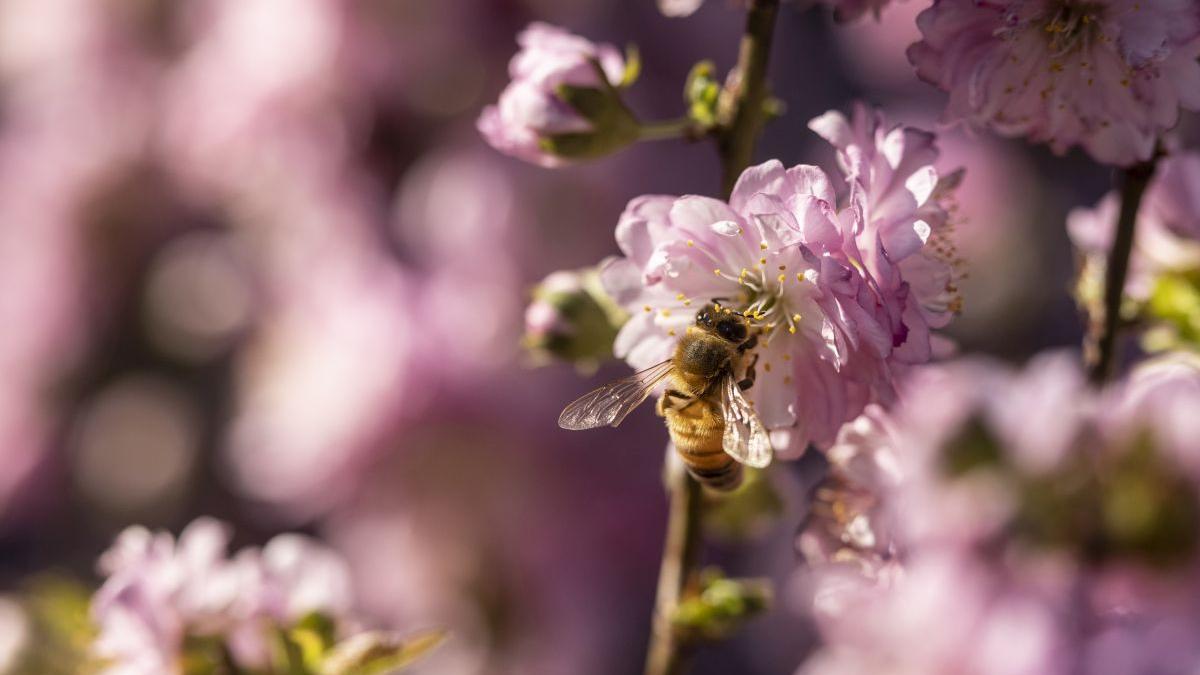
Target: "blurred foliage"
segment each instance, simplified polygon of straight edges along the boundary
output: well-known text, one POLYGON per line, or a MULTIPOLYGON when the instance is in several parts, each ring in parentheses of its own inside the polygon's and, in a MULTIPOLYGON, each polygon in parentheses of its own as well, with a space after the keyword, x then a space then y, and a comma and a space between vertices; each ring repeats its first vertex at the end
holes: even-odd
POLYGON ((443 631, 427 631, 399 640, 390 635, 370 632, 361 634, 338 645, 327 655, 321 667, 316 671, 317 675, 382 675, 406 667, 438 646, 446 638, 443 631))
POLYGON ((786 505, 776 486, 772 483, 770 469, 762 470, 744 467, 745 474, 741 486, 729 493, 717 493, 710 491, 704 492, 705 504, 703 515, 705 532, 717 538, 729 540, 754 539, 763 536, 784 513, 786 505))
POLYGON ((699 582, 700 590, 684 599, 677 608, 673 621, 676 628, 687 639, 719 640, 728 636, 743 625, 746 621, 768 610, 773 602, 773 592, 770 579, 740 579, 728 578, 717 568, 708 568, 702 572, 699 582))
POLYGON ((958 477, 978 469, 997 468, 1003 463, 1001 445, 988 428, 983 419, 976 415, 967 420, 955 436, 947 443, 942 456, 942 469, 949 477, 958 477))
POLYGON ((1152 433, 1144 432, 1134 439, 1123 439, 1110 446, 1093 437, 1078 438, 1059 465, 1046 472, 1030 473, 1002 454, 1001 447, 983 419, 977 416, 969 420, 953 441, 946 445, 942 459, 947 477, 955 479, 986 470, 997 476, 1017 501, 1009 532, 1039 548, 1066 549, 1095 564, 1117 559, 1167 566, 1190 558, 1200 542, 1200 501, 1191 482, 1155 446, 1152 433))
POLYGON ((87 663, 88 648, 95 636, 95 630, 89 618, 90 589, 70 577, 54 573, 47 573, 30 579, 20 590, 20 603, 26 613, 30 631, 29 639, 14 671, 15 675, 86 675, 97 671, 96 665, 87 663))
POLYGON ((1144 309, 1145 316, 1153 325, 1143 338, 1143 345, 1148 351, 1157 352, 1178 349, 1200 350, 1200 270, 1191 270, 1186 272, 1175 272, 1164 274, 1158 279, 1144 309))

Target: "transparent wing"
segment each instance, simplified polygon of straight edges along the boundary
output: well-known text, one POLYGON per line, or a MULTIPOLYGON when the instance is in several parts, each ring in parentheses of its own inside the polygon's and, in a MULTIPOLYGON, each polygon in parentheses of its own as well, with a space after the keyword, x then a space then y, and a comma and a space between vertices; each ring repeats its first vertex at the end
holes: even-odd
POLYGON ((558 423, 561 428, 571 430, 580 430, 606 426, 618 426, 625 416, 645 400, 656 385, 669 375, 673 368, 672 363, 669 359, 654 366, 594 390, 569 404, 560 415, 558 423))
POLYGON ((723 447, 726 453, 745 465, 757 468, 764 468, 771 462, 773 455, 768 433, 757 415, 743 395, 734 377, 731 375, 724 378, 722 385, 723 414, 725 425, 723 440, 723 447))

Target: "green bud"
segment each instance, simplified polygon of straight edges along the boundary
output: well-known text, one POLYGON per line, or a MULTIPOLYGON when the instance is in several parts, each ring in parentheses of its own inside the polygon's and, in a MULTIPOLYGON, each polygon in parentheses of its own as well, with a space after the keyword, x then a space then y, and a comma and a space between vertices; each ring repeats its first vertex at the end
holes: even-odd
MULTIPOLYGON (((617 88, 608 82, 600 65, 593 60, 592 64, 601 84, 594 86, 559 85, 555 90, 556 96, 572 108, 590 124, 590 128, 584 131, 545 135, 539 139, 539 146, 545 152, 569 159, 590 159, 610 154, 638 140, 641 125, 625 104, 617 88)), ((636 61, 628 66, 621 84, 637 76, 640 66, 636 61)))
POLYGON ((526 330, 523 342, 536 364, 558 360, 571 362, 585 369, 593 369, 602 361, 612 357, 612 345, 618 331, 629 316, 604 292, 596 268, 580 270, 556 272, 548 276, 533 289, 531 303, 526 312, 526 330))
POLYGON ((942 456, 942 468, 947 476, 958 477, 979 469, 1000 469, 1005 462, 1000 445, 982 418, 976 415, 966 421, 956 435, 945 444, 942 456))
POLYGON ((701 592, 687 598, 680 603, 673 618, 674 626, 688 639, 720 640, 728 636, 751 618, 766 611, 774 600, 771 582, 766 579, 733 579, 725 577, 719 570, 710 568, 701 575, 701 592))
POLYGON ((721 92, 721 84, 715 76, 715 66, 711 61, 705 60, 694 65, 688 75, 684 90, 684 101, 687 106, 689 118, 696 122, 701 129, 707 129, 716 125, 718 120, 717 115, 718 100, 721 92))

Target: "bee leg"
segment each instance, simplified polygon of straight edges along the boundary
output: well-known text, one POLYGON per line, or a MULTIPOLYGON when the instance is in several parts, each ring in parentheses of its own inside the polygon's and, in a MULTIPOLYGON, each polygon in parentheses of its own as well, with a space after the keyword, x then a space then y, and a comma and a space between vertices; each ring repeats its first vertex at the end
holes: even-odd
POLYGON ((745 376, 742 380, 738 382, 738 386, 741 390, 745 391, 752 387, 756 379, 756 373, 755 368, 758 358, 758 354, 754 354, 746 367, 745 376))
POLYGON ((754 348, 758 345, 758 334, 756 333, 738 347, 738 352, 743 353, 754 348))
POLYGON ((686 406, 694 399, 675 389, 667 389, 659 400, 655 410, 659 416, 663 416, 666 410, 676 410, 686 406))

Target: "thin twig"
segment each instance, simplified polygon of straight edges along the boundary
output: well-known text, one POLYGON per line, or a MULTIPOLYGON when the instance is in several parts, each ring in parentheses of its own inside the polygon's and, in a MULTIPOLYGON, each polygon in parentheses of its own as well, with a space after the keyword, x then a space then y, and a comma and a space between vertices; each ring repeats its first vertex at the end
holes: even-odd
POLYGON ((718 140, 722 166, 722 192, 728 196, 741 173, 751 163, 754 147, 766 117, 765 104, 767 97, 766 72, 774 26, 778 8, 778 0, 752 0, 748 11, 746 28, 740 43, 738 63, 727 80, 718 109, 718 115, 725 127, 718 140))
POLYGON ((1085 360, 1091 382, 1098 385, 1104 383, 1111 375, 1115 361, 1121 322, 1121 306, 1135 235, 1137 215, 1145 190, 1154 173, 1156 157, 1146 162, 1135 165, 1122 171, 1121 204, 1113 242, 1106 262, 1103 305, 1099 314, 1091 318, 1085 345, 1085 360))
POLYGON ((690 118, 685 118, 646 123, 641 123, 639 130, 639 140, 643 141, 664 140, 683 138, 691 140, 699 136, 695 124, 690 118))
POLYGON ((701 487, 671 454, 675 451, 669 448, 666 460, 665 478, 670 497, 669 514, 664 544, 664 550, 658 583, 650 646, 648 651, 645 671, 646 675, 677 675, 683 671, 684 646, 673 624, 673 617, 687 586, 698 568, 700 543, 701 487))
MULTIPOLYGON (((687 646, 673 626, 673 619, 684 592, 697 576, 700 549, 701 487, 668 453, 667 462, 667 485, 670 496, 670 509, 645 675, 678 675, 683 672, 683 659, 687 646)), ((716 131, 722 166, 722 193, 727 199, 738 177, 751 161, 756 140, 766 117, 766 73, 771 41, 779 0, 751 0, 745 29, 739 49, 739 59, 726 84, 718 110, 721 126, 716 131)))

